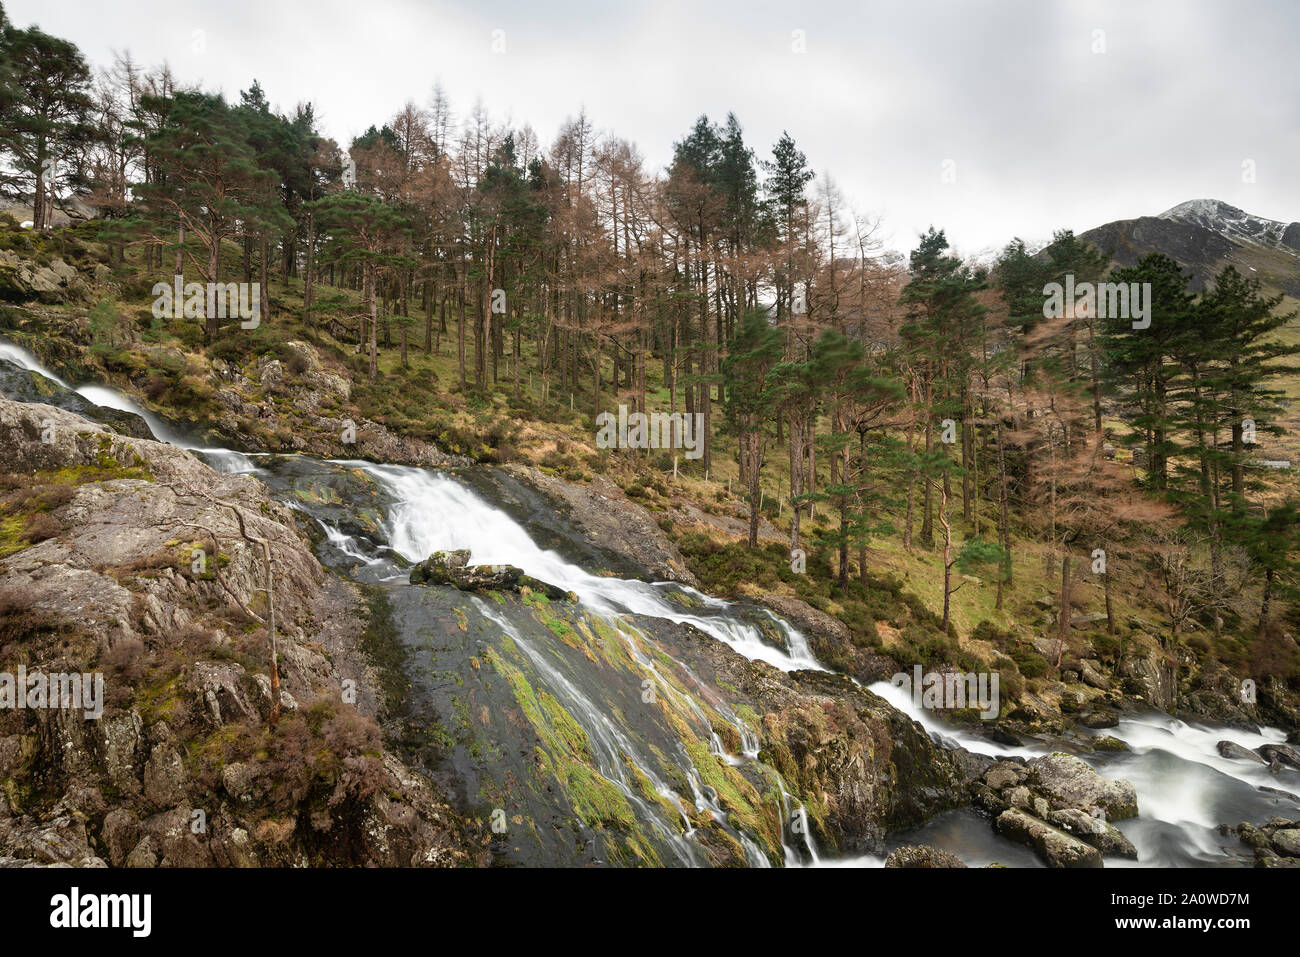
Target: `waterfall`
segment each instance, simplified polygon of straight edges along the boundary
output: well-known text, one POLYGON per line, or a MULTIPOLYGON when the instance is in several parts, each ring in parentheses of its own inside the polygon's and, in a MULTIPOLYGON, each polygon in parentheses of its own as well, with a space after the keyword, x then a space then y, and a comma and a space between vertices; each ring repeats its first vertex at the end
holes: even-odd
POLYGON ((30 372, 35 372, 56 383, 66 389, 72 389, 69 385, 51 371, 44 367, 37 358, 29 351, 7 341, 0 340, 0 358, 7 360, 30 372))
POLYGON ((0 359, 6 359, 28 371, 37 373, 65 388, 76 393, 95 405, 137 415, 143 419, 156 439, 188 450, 200 456, 217 471, 239 474, 254 474, 260 471, 247 454, 223 448, 211 448, 198 445, 171 427, 157 415, 114 388, 94 383, 71 386, 47 368, 29 351, 9 342, 0 340, 0 359))
POLYGON ((785 652, 764 642, 759 628, 732 614, 732 604, 688 587, 665 582, 655 583, 594 575, 537 545, 520 524, 448 475, 413 467, 375 464, 363 461, 344 461, 339 464, 362 469, 375 478, 396 501, 387 522, 391 547, 411 562, 422 561, 435 551, 469 550, 471 564, 514 565, 533 577, 575 593, 584 607, 603 616, 629 614, 692 625, 753 660, 760 660, 786 671, 805 669, 824 670, 809 650, 805 637, 772 614, 788 642, 785 652), (701 607, 697 613, 668 599, 670 591, 680 591, 701 607))
MULTIPOLYGON (((1300 771, 1285 768, 1276 776, 1264 764, 1226 758, 1217 753, 1217 742, 1227 740, 1252 750, 1262 744, 1283 742, 1287 734, 1279 729, 1266 727, 1257 733, 1228 728, 1206 728, 1160 713, 1123 716, 1116 727, 1100 732, 1128 744, 1129 751, 1079 752, 1078 757, 1107 777, 1129 780, 1136 792, 1139 816, 1115 824, 1137 848, 1140 860, 1107 859, 1107 866, 1194 866, 1225 861, 1225 846, 1236 844, 1236 837, 1225 838, 1218 833, 1218 825, 1263 820, 1279 815, 1293 817, 1300 808, 1300 800, 1260 789, 1270 788, 1292 793, 1300 791, 1300 771)), ((941 723, 931 712, 917 706, 909 693, 887 682, 878 682, 869 688, 916 721, 946 746, 994 756, 1036 757, 1047 752, 1041 747, 1008 747, 941 723)))
MULTIPOLYGON (((734 768, 757 760, 758 735, 683 662, 667 657, 694 685, 702 702, 737 733, 741 754, 729 753, 698 702, 674 688, 638 643, 652 641, 628 616, 691 625, 753 660, 761 660, 783 670, 822 669, 799 630, 764 608, 753 613, 769 618, 785 639, 784 650, 766 643, 758 626, 736 614, 736 605, 684 586, 594 575, 535 543, 524 527, 449 475, 417 468, 350 461, 335 464, 364 470, 393 498, 386 519, 387 542, 377 549, 313 515, 325 534, 325 545, 389 583, 405 579, 405 572, 381 554, 386 547, 413 563, 438 550, 469 549, 472 564, 514 564, 531 576, 574 592, 584 610, 613 624, 632 657, 694 723, 712 755, 734 768), (671 600, 674 592, 687 596, 689 608, 671 600)), ((1215 746, 1224 739, 1250 749, 1284 740, 1285 733, 1273 727, 1254 733, 1226 728, 1210 728, 1154 713, 1126 716, 1105 733, 1129 745, 1124 752, 1083 752, 1079 756, 1106 776, 1128 779, 1136 789, 1141 816, 1117 824, 1139 850, 1139 862, 1108 860, 1108 866, 1193 866, 1230 861, 1226 846, 1236 841, 1217 834, 1217 825, 1295 815, 1300 808, 1300 772, 1286 768, 1275 775, 1266 765, 1222 757, 1215 746)), ((475 609, 513 640, 587 733, 597 751, 601 774, 617 786, 681 863, 700 863, 687 818, 682 834, 630 787, 623 764, 623 755, 673 804, 679 801, 646 754, 532 642, 490 604, 475 599, 475 609)), ((24 348, 0 340, 0 357, 72 390, 94 404, 140 415, 159 439, 192 451, 218 471, 267 475, 247 453, 198 446, 130 398, 109 387, 95 384, 69 386, 24 348)), ((1035 746, 1007 747, 944 723, 900 688, 881 681, 869 689, 914 720, 944 746, 995 756, 1035 757, 1045 750, 1035 746)), ((787 866, 881 866, 877 855, 829 860, 817 852, 803 806, 795 807, 782 781, 780 807, 783 836, 801 847, 801 852, 782 840, 787 866)), ((730 828, 718 801, 681 748, 674 759, 689 786, 697 811, 708 810, 740 842, 751 865, 767 865, 766 858, 750 836, 730 828)), ((291 497, 284 503, 305 512, 291 497)))

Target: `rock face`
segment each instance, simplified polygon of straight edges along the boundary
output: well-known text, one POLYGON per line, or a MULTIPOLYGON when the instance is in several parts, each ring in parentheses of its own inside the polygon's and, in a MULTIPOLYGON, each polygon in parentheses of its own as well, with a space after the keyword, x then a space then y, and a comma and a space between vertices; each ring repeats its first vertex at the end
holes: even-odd
POLYGON ((1127 657, 1120 663, 1119 674, 1126 679, 1125 691, 1137 695, 1159 710, 1173 712, 1178 704, 1176 666, 1161 653, 1152 652, 1148 655, 1127 657))
POLYGON ((54 381, 0 358, 0 394, 17 401, 49 404, 106 426, 117 433, 142 438, 154 438, 148 425, 141 417, 132 413, 100 406, 90 402, 74 391, 64 388, 54 381))
POLYGON ((435 552, 411 570, 410 577, 411 584, 451 586, 465 591, 496 590, 522 592, 526 589, 543 594, 552 601, 576 600, 576 596, 562 589, 531 577, 515 566, 468 565, 469 550, 459 550, 450 552, 442 551, 435 552))
POLYGON ((966 803, 965 790, 972 773, 958 760, 962 753, 947 752, 935 745, 919 725, 844 676, 807 671, 786 675, 747 661, 726 648, 714 677, 742 693, 761 717, 759 755, 780 773, 792 792, 803 796, 821 846, 842 853, 877 853, 887 831, 917 826, 935 813, 966 803))
POLYGON ((0 551, 0 671, 12 671, 19 659, 30 668, 103 674, 103 717, 88 720, 81 711, 42 709, 0 715, 0 777, 15 782, 0 806, 0 856, 36 863, 131 866, 234 866, 328 864, 460 864, 478 859, 477 839, 431 785, 384 752, 373 717, 342 701, 345 677, 360 687, 359 704, 376 700, 358 649, 364 614, 358 591, 323 572, 289 512, 248 476, 218 474, 175 446, 120 435, 52 406, 0 400, 0 468, 24 477, 18 493, 0 494, 5 520, 44 530, 0 551), (268 541, 280 652, 280 722, 271 727, 265 553, 255 539, 268 541))
POLYGON ((554 500, 570 523, 596 546, 627 556, 643 567, 651 579, 674 581, 697 588, 699 583, 688 569, 681 555, 647 509, 629 499, 619 487, 603 476, 595 476, 590 485, 579 485, 547 474, 536 468, 513 464, 505 467, 504 471, 554 500))
POLYGON ((812 651, 820 661, 850 674, 864 684, 888 679, 899 670, 898 662, 871 649, 857 646, 849 629, 842 621, 813 607, 795 596, 767 592, 753 595, 754 599, 787 620, 806 636, 812 651))

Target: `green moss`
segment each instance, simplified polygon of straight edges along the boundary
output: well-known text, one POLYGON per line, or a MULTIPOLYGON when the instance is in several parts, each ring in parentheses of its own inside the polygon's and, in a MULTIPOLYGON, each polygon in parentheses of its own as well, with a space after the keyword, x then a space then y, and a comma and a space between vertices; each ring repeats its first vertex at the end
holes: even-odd
POLYGON ((0 517, 0 558, 27 547, 29 543, 22 538, 26 527, 26 523, 22 516, 14 516, 0 517))

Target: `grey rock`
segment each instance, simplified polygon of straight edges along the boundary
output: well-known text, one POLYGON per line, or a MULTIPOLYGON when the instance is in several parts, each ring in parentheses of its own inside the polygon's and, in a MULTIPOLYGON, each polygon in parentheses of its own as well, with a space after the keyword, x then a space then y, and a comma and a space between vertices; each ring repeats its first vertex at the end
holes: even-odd
POLYGON ((1295 768, 1300 769, 1300 752, 1288 745, 1282 744, 1265 744, 1256 749, 1256 752, 1270 764, 1280 764, 1295 768))
POLYGON ((1269 762, 1258 754, 1242 746, 1227 740, 1216 743, 1216 749, 1220 755, 1226 758, 1250 761, 1261 764, 1268 764, 1269 762))
POLYGON ((906 868, 919 869, 942 868, 966 868, 965 864, 955 855, 928 845, 911 845, 896 849, 889 854, 884 864, 885 868, 906 868))
POLYGON ((1088 811, 1094 808, 1102 808, 1108 820, 1117 820, 1138 815, 1138 808, 1135 790, 1128 781, 1107 779, 1095 771, 1079 758, 1062 752, 1054 752, 1027 762, 1028 784, 1036 791, 1046 796, 1054 809, 1076 808, 1088 811))
POLYGON ((1134 845, 1113 825, 1103 819, 1076 808, 1067 808, 1050 812, 1046 817, 1047 821, 1064 831, 1077 837, 1095 847, 1104 855, 1119 856, 1134 860, 1138 860, 1138 853, 1134 845))
POLYGON ((1007 837, 1031 847, 1052 867, 1102 867, 1101 853, 1097 848, 1022 811, 1012 808, 1000 815, 995 823, 996 829, 1007 837))
POLYGON ((450 552, 442 551, 435 552, 411 570, 410 577, 411 584, 451 586, 463 591, 488 590, 521 591, 525 588, 542 593, 550 600, 577 600, 575 596, 563 589, 530 577, 517 567, 508 565, 493 566, 468 564, 469 550, 458 550, 450 552))

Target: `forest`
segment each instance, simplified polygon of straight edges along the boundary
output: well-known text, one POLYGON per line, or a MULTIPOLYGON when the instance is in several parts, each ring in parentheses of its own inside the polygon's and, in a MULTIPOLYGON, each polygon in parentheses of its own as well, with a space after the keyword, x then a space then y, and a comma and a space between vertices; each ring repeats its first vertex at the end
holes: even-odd
MULTIPOLYGON (((98 303, 89 318, 94 347, 111 375, 178 375, 132 366, 123 343, 164 340, 213 361, 241 362, 299 336, 343 349, 361 397, 398 424, 453 443, 454 432, 434 427, 436 401, 567 427, 596 465, 638 488, 664 477, 694 482, 687 495, 736 496, 746 509, 747 534, 726 553, 759 552, 834 598, 871 585, 873 547, 927 555, 941 631, 955 637, 954 606, 967 584, 989 585, 999 614, 1028 567, 1036 585, 1052 588, 1055 633, 1066 639, 1083 586, 1102 589, 1105 633, 1120 630, 1118 604, 1156 603, 1163 643, 1193 639, 1242 674, 1300 680, 1300 655, 1281 637, 1297 626, 1298 496, 1289 475, 1261 462, 1289 427, 1287 389, 1299 372, 1284 295, 1228 264, 1198 293, 1177 261, 1155 252, 1128 267, 1064 229, 1041 251, 1012 238, 992 263, 963 262, 936 225, 905 256, 885 248, 878 218, 853 206, 786 133, 770 149, 747 142, 739 117, 699 118, 674 144, 667 169, 650 169, 634 145, 577 112, 547 144, 527 125, 502 126, 481 102, 460 113, 438 86, 343 145, 322 134, 314 103, 279 113, 256 80, 230 101, 120 54, 112 65, 93 68, 71 42, 4 22, 0 82, 0 190, 13 201, 30 200, 32 234, 71 234, 102 249, 122 294, 98 303), (262 327, 252 334, 232 319, 150 319, 146 289, 173 280, 259 284, 262 327), (618 409, 704 416, 699 457, 651 449, 594 452, 597 415, 618 409), (1147 290, 1147 327, 1084 303, 1048 310, 1049 289, 1104 281, 1147 290)), ((496 436, 487 454, 499 461, 526 453, 496 436)))

